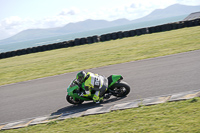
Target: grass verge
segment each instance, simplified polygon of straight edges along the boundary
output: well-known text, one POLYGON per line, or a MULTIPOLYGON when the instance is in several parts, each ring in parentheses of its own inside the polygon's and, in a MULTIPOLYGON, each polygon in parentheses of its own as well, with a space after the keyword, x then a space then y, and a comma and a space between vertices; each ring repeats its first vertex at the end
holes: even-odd
POLYGON ((61 121, 53 121, 45 124, 41 124, 33 126, 29 126, 24 128, 10 130, 0 131, 0 132, 5 133, 24 133, 22 132, 31 133, 55 133, 53 132, 60 133, 75 133, 86 132, 99 133, 103 132, 110 133, 127 133, 136 132, 143 133, 141 132, 148 133, 169 133, 167 132, 174 133, 199 133, 200 129, 199 123, 200 123, 199 115, 200 113, 200 98, 193 98, 195 99, 185 100, 187 101, 169 102, 165 103, 151 106, 142 106, 138 108, 123 110, 114 111, 109 113, 97 115, 93 115, 82 117, 76 118, 72 118, 61 121))
POLYGON ((104 42, 73 47, 43 52, 3 59, 0 60, 0 85, 2 85, 24 81, 38 78, 61 74, 69 72, 92 68, 97 67, 120 63, 150 58, 172 54, 194 50, 200 49, 200 25, 195 27, 187 28, 158 33, 144 35, 115 40, 104 42))

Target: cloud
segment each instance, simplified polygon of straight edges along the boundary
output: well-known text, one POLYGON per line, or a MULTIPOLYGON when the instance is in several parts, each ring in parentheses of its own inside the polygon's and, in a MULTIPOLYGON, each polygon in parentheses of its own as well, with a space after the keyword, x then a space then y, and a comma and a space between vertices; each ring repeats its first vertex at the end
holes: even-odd
POLYGON ((1 26, 5 29, 11 29, 18 25, 20 25, 23 21, 20 17, 16 16, 11 16, 13 17, 5 18, 5 19, 1 21, 1 26))
POLYGON ((134 3, 130 5, 130 8, 136 8, 136 5, 134 3))
POLYGON ((6 30, 4 28, 3 30, 0 24, 0 40, 3 39, 8 38, 6 37, 10 36, 6 30))
POLYGON ((33 20, 29 19, 23 19, 17 16, 13 16, 6 18, 1 21, 0 24, 0 29, 1 31, 0 35, 1 35, 0 39, 4 39, 13 35, 19 32, 29 28, 32 27, 33 20))
POLYGON ((176 0, 176 2, 181 4, 188 5, 200 5, 200 1, 198 0, 176 0))
POLYGON ((62 16, 69 15, 76 15, 80 13, 80 10, 78 8, 73 7, 73 8, 68 9, 64 9, 58 14, 60 15, 64 15, 62 16))
MULTIPOLYGON (((85 17, 77 15, 78 12, 74 10, 69 10, 68 12, 64 12, 67 14, 58 14, 55 16, 44 17, 44 18, 38 20, 34 20, 29 18, 21 18, 18 16, 13 16, 6 18, 1 21, 0 22, 0 40, 5 39, 18 33, 24 30, 29 29, 49 28, 51 28, 60 27, 65 25, 68 23, 72 22, 76 22, 81 21, 85 19, 85 17)), ((60 13, 64 13, 63 11, 60 13)))
POLYGON ((0 39, 4 39, 9 37, 22 31, 28 29, 48 28, 50 28, 59 27, 71 22, 76 22, 84 19, 83 17, 79 17, 80 10, 76 8, 72 7, 74 8, 67 9, 63 9, 60 13, 55 16, 50 16, 42 18, 38 20, 34 20, 30 18, 22 18, 18 16, 13 16, 6 18, 1 21, 0 22, 0 31, 1 29, 0 36, 1 36, 0 39))
POLYGON ((49 16, 42 18, 38 20, 34 20, 30 18, 21 18, 18 16, 13 16, 3 19, 0 23, 0 30, 1 30, 0 34, 1 38, 0 39, 8 37, 17 33, 23 30, 37 28, 49 28, 60 27, 65 25, 71 22, 75 22, 82 21, 88 19, 101 20, 99 19, 109 20, 109 21, 118 19, 122 18, 126 18, 130 20, 132 20, 143 17, 143 16, 147 15, 156 9, 162 9, 173 4, 178 3, 188 5, 200 5, 200 1, 198 0, 170 0, 159 2, 156 0, 139 0, 141 1, 135 0, 131 0, 124 3, 122 5, 110 6, 105 6, 101 7, 101 6, 95 8, 94 7, 92 11, 86 8, 83 9, 75 7, 68 8, 60 10, 57 14, 53 16, 49 16))

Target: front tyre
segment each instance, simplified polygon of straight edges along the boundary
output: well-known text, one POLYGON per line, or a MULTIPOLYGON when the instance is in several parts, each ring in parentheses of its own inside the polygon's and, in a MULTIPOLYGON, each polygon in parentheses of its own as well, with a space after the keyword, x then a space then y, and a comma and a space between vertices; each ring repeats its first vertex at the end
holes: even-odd
POLYGON ((112 94, 117 97, 124 97, 129 94, 130 90, 130 86, 125 82, 121 81, 122 82, 115 83, 111 88, 111 89, 114 93, 112 94))
POLYGON ((82 104, 84 101, 80 99, 75 99, 74 101, 73 97, 72 97, 68 95, 67 94, 66 99, 70 104, 78 105, 76 104, 82 104))

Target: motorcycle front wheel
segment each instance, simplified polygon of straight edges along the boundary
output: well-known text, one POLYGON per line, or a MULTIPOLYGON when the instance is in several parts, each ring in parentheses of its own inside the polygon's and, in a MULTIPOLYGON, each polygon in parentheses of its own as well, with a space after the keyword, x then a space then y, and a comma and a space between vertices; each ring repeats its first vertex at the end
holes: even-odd
POLYGON ((121 82, 116 83, 109 89, 111 89, 113 93, 112 94, 117 97, 124 97, 129 94, 130 90, 130 86, 125 82, 121 81, 121 82))
POLYGON ((67 94, 66 99, 70 104, 78 105, 76 104, 82 104, 84 101, 80 99, 75 99, 74 101, 73 97, 72 97, 68 95, 67 94))

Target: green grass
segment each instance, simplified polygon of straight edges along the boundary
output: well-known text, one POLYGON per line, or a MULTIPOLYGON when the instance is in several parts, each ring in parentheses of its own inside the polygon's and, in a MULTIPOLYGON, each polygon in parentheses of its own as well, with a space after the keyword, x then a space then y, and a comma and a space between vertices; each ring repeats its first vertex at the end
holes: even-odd
POLYGON ((144 35, 115 40, 104 42, 73 47, 43 52, 3 59, 0 60, 0 85, 2 85, 24 81, 39 78, 81 70, 103 66, 120 63, 150 58, 172 54, 194 50, 200 49, 200 26, 195 27, 187 28, 165 32, 144 35))
POLYGON ((97 115, 93 115, 82 117, 76 118, 72 118, 61 121, 53 121, 45 124, 41 124, 33 126, 29 126, 24 128, 10 130, 0 131, 0 132, 5 133, 64 133, 105 133, 130 133, 134 132, 139 133, 200 133, 200 118, 199 120, 200 113, 200 98, 195 98, 190 100, 175 102, 167 102, 167 103, 150 106, 142 106, 138 108, 123 110, 114 111, 109 113, 97 115))

